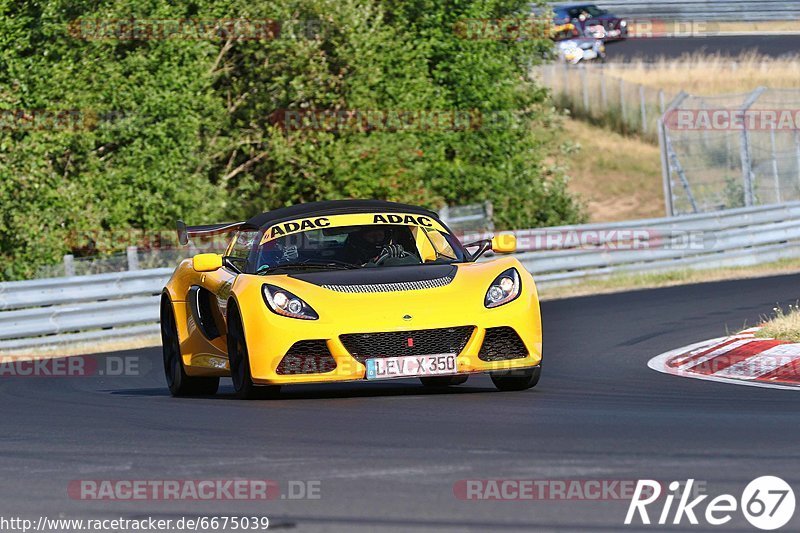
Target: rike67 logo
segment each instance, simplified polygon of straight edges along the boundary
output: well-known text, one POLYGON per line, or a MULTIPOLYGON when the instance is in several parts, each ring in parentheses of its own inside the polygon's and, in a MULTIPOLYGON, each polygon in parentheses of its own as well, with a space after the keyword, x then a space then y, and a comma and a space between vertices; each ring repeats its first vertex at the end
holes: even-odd
POLYGON ((684 519, 691 525, 698 525, 701 517, 708 525, 719 526, 727 524, 737 512, 741 512, 751 525, 761 530, 775 530, 787 524, 794 514, 795 506, 795 495, 790 485, 780 478, 773 476, 763 476, 753 480, 746 486, 739 499, 730 494, 722 494, 707 501, 708 495, 697 495, 693 491, 694 479, 689 479, 683 484, 675 480, 668 485, 669 492, 663 498, 663 506, 661 506, 662 492, 662 484, 654 480, 638 480, 624 523, 628 525, 639 523, 649 525, 654 522, 659 525, 676 525, 685 524, 684 519), (649 512, 658 512, 651 518, 649 512))

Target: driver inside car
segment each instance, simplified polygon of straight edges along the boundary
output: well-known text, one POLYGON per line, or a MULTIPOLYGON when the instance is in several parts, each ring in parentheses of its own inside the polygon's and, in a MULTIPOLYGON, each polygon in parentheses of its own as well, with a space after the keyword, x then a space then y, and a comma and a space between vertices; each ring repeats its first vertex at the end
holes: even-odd
POLYGON ((349 236, 345 244, 343 252, 350 263, 366 266, 416 264, 421 263, 415 254, 407 250, 402 244, 394 242, 392 229, 381 226, 369 226, 360 229, 349 236))

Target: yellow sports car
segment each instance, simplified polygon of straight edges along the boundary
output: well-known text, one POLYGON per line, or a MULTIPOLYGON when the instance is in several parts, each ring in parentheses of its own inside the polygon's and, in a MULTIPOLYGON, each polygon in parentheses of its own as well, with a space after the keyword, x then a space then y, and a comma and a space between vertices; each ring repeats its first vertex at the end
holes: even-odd
POLYGON ((272 396, 284 385, 419 377, 425 386, 442 387, 463 383, 472 373, 488 373, 499 390, 524 390, 539 382, 542 344, 539 302, 534 280, 514 256, 476 262, 489 248, 498 253, 515 252, 516 241, 511 234, 463 245, 433 211, 397 203, 368 200, 343 200, 301 204, 260 214, 244 222, 189 227, 178 221, 179 242, 187 245, 189 237, 234 232, 224 254, 199 254, 180 263, 163 291, 160 314, 165 373, 171 393, 176 396, 215 394, 221 377, 230 376, 237 396, 246 399, 272 396))

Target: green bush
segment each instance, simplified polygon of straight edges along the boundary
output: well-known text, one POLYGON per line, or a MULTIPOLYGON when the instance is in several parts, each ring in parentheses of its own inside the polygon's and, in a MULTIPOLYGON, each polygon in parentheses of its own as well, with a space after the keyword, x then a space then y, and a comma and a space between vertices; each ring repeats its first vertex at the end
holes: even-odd
MULTIPOLYGON (((546 162, 556 148, 546 130, 556 118, 545 91, 527 79, 528 63, 543 56, 550 42, 542 40, 505 41, 464 39, 453 30, 460 19, 513 17, 527 9, 527 2, 305 0, 259 3, 231 0, 161 1, 0 0, 0 110, 73 110, 74 127, 31 126, 6 119, 0 130, 0 252, 2 280, 30 277, 39 265, 58 261, 62 255, 87 244, 73 238, 76 232, 133 228, 169 229, 179 217, 193 224, 242 218, 261 211, 303 201, 356 197, 389 199, 437 207, 493 200, 498 227, 525 227, 581 221, 580 209, 567 192, 562 174, 546 162), (280 31, 271 38, 254 40, 198 39, 78 39, 73 20, 228 18, 280 21, 280 31), (292 129, 275 122, 280 113, 347 112, 465 112, 484 121, 478 128, 412 128, 407 131, 350 128, 292 129), (514 115, 514 121, 494 123, 489 118, 514 115)), ((100 252, 113 251, 127 243, 101 245, 100 252)))

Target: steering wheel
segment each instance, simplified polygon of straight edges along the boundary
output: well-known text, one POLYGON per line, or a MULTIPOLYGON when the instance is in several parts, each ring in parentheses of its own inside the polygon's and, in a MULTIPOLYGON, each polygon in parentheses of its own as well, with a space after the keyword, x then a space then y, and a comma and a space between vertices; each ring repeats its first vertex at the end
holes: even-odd
POLYGON ((387 245, 382 248, 381 252, 374 262, 375 265, 382 265, 385 260, 391 258, 400 258, 407 257, 411 255, 409 252, 405 251, 402 245, 398 244, 391 245, 387 245))

